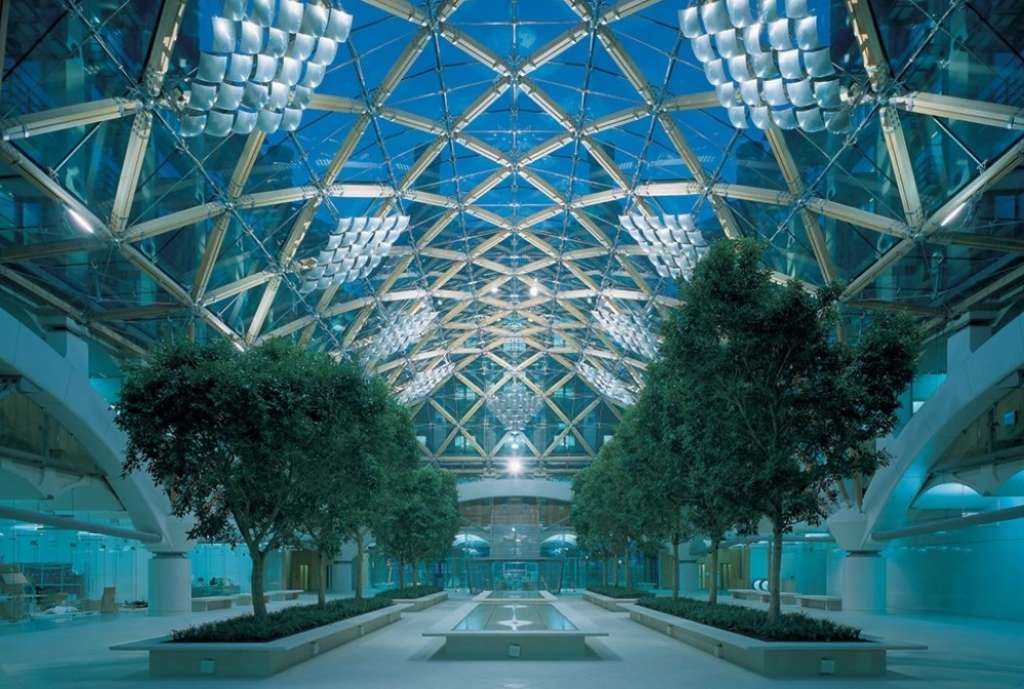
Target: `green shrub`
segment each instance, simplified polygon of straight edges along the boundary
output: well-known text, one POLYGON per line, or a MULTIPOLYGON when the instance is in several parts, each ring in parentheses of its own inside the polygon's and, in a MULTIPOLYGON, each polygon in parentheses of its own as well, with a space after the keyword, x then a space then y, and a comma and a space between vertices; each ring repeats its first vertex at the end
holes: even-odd
POLYGON ((775 622, 769 621, 767 611, 727 604, 713 604, 691 599, 660 599, 646 598, 637 603, 647 608, 732 632, 766 641, 809 641, 818 642, 861 641, 860 629, 797 613, 784 614, 775 622))
POLYGON ((268 642, 383 608, 392 604, 387 598, 358 600, 352 599, 329 601, 323 610, 313 605, 291 607, 268 614, 264 622, 257 621, 252 614, 173 631, 171 642, 268 642))
POLYGON ((617 586, 588 586, 587 590, 598 594, 617 599, 638 599, 648 597, 653 595, 649 592, 629 589, 617 586))
POLYGON ((419 585, 382 591, 376 594, 374 598, 383 599, 410 599, 417 598, 437 593, 445 590, 441 587, 428 585, 419 585))

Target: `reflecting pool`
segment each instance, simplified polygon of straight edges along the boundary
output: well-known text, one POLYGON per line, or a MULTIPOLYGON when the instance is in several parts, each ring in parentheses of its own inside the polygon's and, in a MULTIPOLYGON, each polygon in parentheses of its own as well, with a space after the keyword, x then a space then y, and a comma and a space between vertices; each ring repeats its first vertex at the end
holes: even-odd
POLYGON ((454 631, 574 631, 578 628, 551 604, 542 603, 504 605, 477 605, 454 627, 454 631))

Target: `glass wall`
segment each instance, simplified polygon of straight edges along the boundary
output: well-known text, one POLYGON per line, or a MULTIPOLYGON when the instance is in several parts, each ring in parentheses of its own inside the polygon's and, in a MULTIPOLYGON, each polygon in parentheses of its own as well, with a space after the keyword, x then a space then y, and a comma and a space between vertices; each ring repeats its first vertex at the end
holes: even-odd
MULTIPOLYGON (((79 531, 52 528, 37 524, 0 519, 0 581, 4 587, 0 594, 0 617, 12 621, 41 614, 67 614, 97 612, 114 612, 119 609, 141 607, 147 598, 147 568, 151 553, 135 541, 79 531)), ((78 518, 99 521, 98 515, 78 514, 78 518)))

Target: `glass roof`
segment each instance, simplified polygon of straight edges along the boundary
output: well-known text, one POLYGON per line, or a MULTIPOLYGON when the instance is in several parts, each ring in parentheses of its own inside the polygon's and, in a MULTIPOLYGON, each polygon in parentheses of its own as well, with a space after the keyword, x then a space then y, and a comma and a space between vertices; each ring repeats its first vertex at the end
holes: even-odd
POLYGON ((240 348, 276 336, 343 356, 391 342, 394 350, 372 363, 412 403, 426 457, 463 472, 494 472, 515 456, 535 475, 574 470, 589 461, 612 432, 628 397, 641 384, 646 355, 630 346, 629 331, 654 333, 678 292, 671 277, 661 276, 619 217, 689 214, 704 238, 755 236, 768 243, 767 267, 814 287, 836 279, 846 285, 845 310, 852 322, 880 309, 907 309, 935 327, 1021 283, 1024 203, 1024 7, 1016 0, 807 2, 825 28, 851 123, 845 132, 734 128, 678 23, 679 0, 428 0, 348 0, 354 24, 293 132, 183 136, 188 97, 203 51, 211 50, 211 18, 224 12, 222 1, 27 0, 9 3, 0 103, 0 279, 46 306, 65 310, 136 354, 168 334, 231 338, 240 348), (408 215, 410 224, 367 276, 308 292, 302 283, 343 217, 408 215), (522 434, 505 428, 487 402, 516 380, 545 401, 522 434), (421 332, 412 316, 437 314, 421 332))

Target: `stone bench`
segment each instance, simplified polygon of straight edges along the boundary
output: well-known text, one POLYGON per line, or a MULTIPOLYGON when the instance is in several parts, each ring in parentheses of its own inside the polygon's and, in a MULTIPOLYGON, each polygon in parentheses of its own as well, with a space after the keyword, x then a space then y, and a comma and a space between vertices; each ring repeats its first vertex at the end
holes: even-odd
MULTIPOLYGON (((770 602, 770 592, 753 589, 730 589, 729 592, 736 600, 753 600, 768 603, 770 602)), ((799 594, 791 592, 780 592, 781 603, 787 605, 796 605, 799 594)))
POLYGON ((789 642, 763 641, 639 606, 626 605, 627 610, 634 621, 717 657, 767 677, 836 675, 851 677, 880 676, 886 674, 887 650, 927 650, 927 645, 888 642, 865 636, 863 641, 847 642, 789 642))
POLYGON ((192 612, 201 612, 218 609, 224 609, 231 608, 234 604, 237 596, 204 596, 204 597, 191 598, 192 612))
POLYGON ((804 595, 798 594, 797 597, 800 607, 805 608, 823 609, 829 611, 842 611, 842 598, 837 596, 817 595, 804 595))
MULTIPOLYGON (((264 592, 264 598, 265 602, 288 600, 297 600, 304 590, 275 590, 264 592)), ((240 594, 234 597, 238 605, 252 605, 252 598, 251 594, 240 594)))
POLYGON ((267 677, 399 620, 404 606, 394 605, 269 642, 197 643, 170 643, 170 635, 112 646, 111 651, 146 651, 149 656, 149 671, 151 676, 168 677, 267 677))
POLYGON ((583 600, 599 606, 611 612, 628 612, 622 606, 626 604, 633 605, 638 602, 639 598, 629 598, 623 599, 615 598, 587 590, 585 590, 582 595, 583 600))

